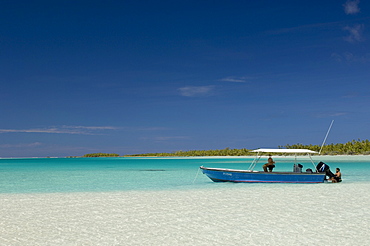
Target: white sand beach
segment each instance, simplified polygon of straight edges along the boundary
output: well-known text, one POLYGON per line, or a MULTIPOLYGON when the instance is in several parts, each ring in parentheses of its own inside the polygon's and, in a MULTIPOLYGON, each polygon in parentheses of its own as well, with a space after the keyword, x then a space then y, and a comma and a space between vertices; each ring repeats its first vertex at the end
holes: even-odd
POLYGON ((370 185, 366 183, 350 184, 338 184, 294 185, 230 184, 226 188, 174 191, 137 191, 94 193, 11 194, 0 194, 0 245, 177 245, 331 245, 369 245, 370 240, 366 232, 370 230, 370 212, 367 207, 370 202, 370 185))

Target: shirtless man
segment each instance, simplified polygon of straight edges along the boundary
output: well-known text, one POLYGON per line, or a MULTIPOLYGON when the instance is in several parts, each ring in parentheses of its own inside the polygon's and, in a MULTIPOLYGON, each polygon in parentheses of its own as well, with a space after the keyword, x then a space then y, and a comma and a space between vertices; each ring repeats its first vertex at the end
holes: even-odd
POLYGON ((275 166, 274 163, 275 165, 275 163, 272 158, 270 154, 269 156, 268 161, 268 163, 264 164, 263 167, 264 172, 272 172, 272 171, 275 166))
POLYGON ((335 173, 333 178, 331 178, 331 181, 334 183, 340 182, 342 181, 341 176, 340 168, 336 168, 336 173, 335 173))

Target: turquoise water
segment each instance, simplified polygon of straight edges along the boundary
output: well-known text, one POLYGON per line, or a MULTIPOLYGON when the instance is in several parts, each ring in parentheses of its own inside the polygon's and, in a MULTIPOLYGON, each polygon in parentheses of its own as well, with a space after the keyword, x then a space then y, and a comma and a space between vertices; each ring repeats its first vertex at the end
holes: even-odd
MULTIPOLYGON (((251 158, 103 158, 59 159, 0 159, 0 245, 141 245, 254 245, 258 246, 263 245, 370 245, 370 240, 366 232, 370 230, 370 212, 368 208, 370 201, 369 157, 321 157, 333 169, 340 167, 343 174, 343 182, 338 184, 329 183, 317 184, 252 184, 214 183, 199 171, 199 166, 247 169, 251 161, 251 158)), ((276 158, 276 170, 286 171, 292 170, 292 159, 276 158)), ((307 161, 301 163, 305 168, 312 168, 312 164, 307 161)), ((260 171, 263 161, 255 168, 260 171)), ((315 158, 316 163, 321 160, 315 158)))
MULTIPOLYGON (((215 184, 199 171, 199 166, 247 169, 253 158, 78 158, 74 159, 66 158, 31 158, 29 159, 0 159, 0 193, 43 193, 66 192, 94 192, 140 190, 150 190, 189 189, 226 187, 231 184, 215 184)), ((344 182, 349 183, 370 182, 369 172, 370 168, 369 161, 360 160, 342 161, 337 158, 335 160, 325 161, 334 171, 336 166, 342 169, 344 182)), ((292 159, 276 160, 277 164, 276 171, 288 171, 292 169, 292 159)), ((305 170, 314 166, 307 160, 302 162, 305 170)), ((257 165, 256 169, 260 171, 261 167, 257 165)))

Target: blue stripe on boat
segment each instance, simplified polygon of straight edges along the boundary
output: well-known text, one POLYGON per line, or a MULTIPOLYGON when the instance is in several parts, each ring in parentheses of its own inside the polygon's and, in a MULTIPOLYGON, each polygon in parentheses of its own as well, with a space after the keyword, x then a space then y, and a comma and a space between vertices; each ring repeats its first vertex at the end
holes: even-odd
POLYGON ((325 173, 306 173, 284 172, 264 172, 244 170, 225 169, 219 168, 207 168, 202 166, 201 168, 204 174, 206 174, 209 178, 215 182, 230 182, 253 183, 323 183, 325 179, 325 173))

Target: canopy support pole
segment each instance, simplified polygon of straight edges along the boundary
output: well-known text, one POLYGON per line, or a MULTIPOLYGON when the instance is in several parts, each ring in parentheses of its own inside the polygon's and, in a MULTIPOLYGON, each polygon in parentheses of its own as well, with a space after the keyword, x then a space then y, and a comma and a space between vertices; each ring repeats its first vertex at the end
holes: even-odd
POLYGON ((318 171, 314 162, 310 154, 308 154, 308 155, 310 159, 312 164, 313 164, 314 168, 314 171, 315 169, 317 173, 318 171))
POLYGON ((252 172, 255 167, 257 163, 261 157, 260 155, 259 157, 259 152, 257 152, 257 154, 255 158, 252 162, 249 167, 249 171, 250 169, 252 172))

